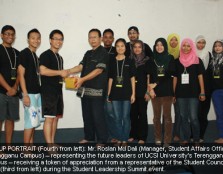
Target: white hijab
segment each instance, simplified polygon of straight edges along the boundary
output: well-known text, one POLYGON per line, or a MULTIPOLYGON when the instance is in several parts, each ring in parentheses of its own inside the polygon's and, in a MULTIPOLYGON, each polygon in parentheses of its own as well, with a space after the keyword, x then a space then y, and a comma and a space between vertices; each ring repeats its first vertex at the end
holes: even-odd
MULTIPOLYGON (((209 62, 209 52, 206 48, 205 46, 202 50, 198 50, 196 46, 197 55, 203 62, 205 69, 207 69, 209 62)), ((196 44, 201 40, 205 40, 206 43, 206 40, 204 36, 202 35, 198 35, 195 40, 196 44)))

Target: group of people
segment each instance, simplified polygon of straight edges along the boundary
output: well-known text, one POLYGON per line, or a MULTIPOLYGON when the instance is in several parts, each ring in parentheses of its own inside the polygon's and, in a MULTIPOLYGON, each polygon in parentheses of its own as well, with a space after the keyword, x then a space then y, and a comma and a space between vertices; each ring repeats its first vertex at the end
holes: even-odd
POLYGON ((103 34, 97 29, 91 29, 88 34, 88 41, 92 49, 87 51, 79 64, 69 69, 63 69, 63 57, 58 53, 63 44, 64 36, 60 30, 54 30, 49 34, 50 48, 37 57, 36 52, 41 42, 41 33, 36 29, 30 30, 27 35, 28 47, 20 52, 11 46, 15 39, 15 29, 8 24, 1 29, 2 44, 0 46, 0 127, 5 120, 5 143, 11 144, 15 120, 19 120, 19 97, 21 97, 24 105, 24 143, 33 144, 35 128, 44 120, 43 130, 46 143, 54 145, 58 121, 63 115, 63 94, 62 90, 63 78, 80 73, 76 84, 77 96, 81 98, 81 103, 85 137, 78 143, 87 143, 96 142, 100 145, 109 142, 124 146, 131 142, 137 142, 143 145, 147 140, 148 129, 147 114, 148 101, 152 101, 155 144, 167 146, 173 141, 185 144, 190 143, 192 138, 195 143, 200 143, 204 141, 204 136, 208 123, 207 118, 212 97, 219 131, 219 138, 215 143, 223 143, 223 40, 216 40, 213 45, 212 54, 205 49, 206 41, 205 36, 199 35, 194 42, 189 38, 184 39, 180 45, 180 37, 176 34, 170 34, 167 39, 159 38, 154 42, 153 50, 145 43, 138 38, 140 34, 137 27, 133 26, 128 29, 129 42, 122 38, 117 39, 113 47, 114 33, 111 29, 104 30, 103 34), (171 114, 172 103, 174 106, 175 120, 173 125, 171 114), (100 45, 103 41, 104 46, 100 45))

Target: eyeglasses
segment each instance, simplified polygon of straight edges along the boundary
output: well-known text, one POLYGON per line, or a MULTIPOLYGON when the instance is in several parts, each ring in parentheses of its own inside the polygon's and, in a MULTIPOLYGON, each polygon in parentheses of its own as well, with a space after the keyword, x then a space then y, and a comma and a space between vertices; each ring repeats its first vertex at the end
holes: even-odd
POLYGON ((60 41, 63 42, 65 40, 62 38, 52 38, 52 40, 60 41))
POLYGON ((2 35, 9 36, 15 37, 15 33, 11 33, 5 32, 7 33, 2 33, 4 34, 2 35))

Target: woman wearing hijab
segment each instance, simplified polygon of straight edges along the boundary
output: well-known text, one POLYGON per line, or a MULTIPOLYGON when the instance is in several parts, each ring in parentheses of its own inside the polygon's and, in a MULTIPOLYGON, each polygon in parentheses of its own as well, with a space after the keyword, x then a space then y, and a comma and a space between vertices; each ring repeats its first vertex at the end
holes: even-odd
POLYGON ((204 65, 205 69, 205 71, 203 75, 204 77, 205 95, 206 98, 205 101, 201 101, 199 102, 199 106, 198 117, 200 125, 200 142, 201 144, 204 140, 204 135, 208 124, 208 120, 207 119, 210 108, 211 100, 210 80, 210 76, 207 74, 209 74, 208 65, 210 61, 211 56, 210 52, 206 49, 206 40, 204 36, 202 35, 198 35, 195 40, 196 47, 196 51, 198 56, 202 61, 204 65))
POLYGON ((223 40, 218 40, 214 42, 212 52, 212 58, 211 62, 209 66, 211 78, 211 82, 213 90, 212 97, 213 102, 216 115, 216 119, 219 132, 219 137, 216 141, 215 139, 215 143, 219 143, 222 144, 223 142, 223 99, 223 40))
POLYGON ((174 33, 173 33, 169 35, 168 36, 167 40, 168 48, 168 53, 174 56, 174 59, 178 59, 179 57, 180 42, 180 38, 178 34, 174 33))
POLYGON ((136 98, 135 102, 131 105, 131 110, 130 114, 131 118, 131 126, 130 137, 128 141, 131 142, 137 139, 139 144, 143 144, 146 142, 148 131, 147 111, 147 107, 149 99, 150 99, 149 94, 147 91, 149 91, 148 87, 150 74, 151 74, 150 70, 151 70, 150 66, 154 65, 154 64, 149 57, 145 56, 144 45, 142 41, 138 40, 134 42, 133 47, 133 53, 131 57, 129 58, 134 59, 136 67, 136 98))
POLYGON ((197 57, 195 45, 192 40, 187 38, 182 41, 180 51, 180 58, 176 61, 174 79, 174 91, 177 103, 179 107, 183 134, 182 140, 182 144, 188 144, 190 139, 191 133, 191 127, 195 144, 199 142, 200 127, 198 119, 198 115, 199 99, 204 102, 205 98, 204 83, 203 79, 204 67, 202 60, 197 57))
MULTIPOLYGON (((154 54, 154 58, 155 68, 153 71, 156 72, 156 78, 157 84, 155 88, 154 87, 154 92, 156 96, 151 100, 153 108, 154 116, 153 123, 154 121, 154 128, 155 142, 157 145, 161 145, 162 139, 162 133, 161 120, 161 116, 163 116, 164 126, 164 146, 168 146, 171 142, 172 136, 172 127, 171 108, 173 100, 173 78, 171 77, 173 74, 174 57, 168 53, 167 43, 165 39, 163 38, 158 38, 155 42, 153 49, 154 54)), ((152 91, 150 90, 153 94, 153 89, 152 91)), ((153 81, 151 78, 151 82, 153 81)))
MULTIPOLYGON (((180 38, 178 34, 174 33, 173 33, 169 35, 168 36, 167 40, 168 48, 168 53, 174 56, 174 58, 176 61, 179 57, 180 51, 180 38)), ((177 104, 178 103, 174 103, 174 108, 175 118, 173 132, 173 141, 176 142, 180 141, 181 126, 180 122, 181 123, 180 119, 179 108, 177 104)))

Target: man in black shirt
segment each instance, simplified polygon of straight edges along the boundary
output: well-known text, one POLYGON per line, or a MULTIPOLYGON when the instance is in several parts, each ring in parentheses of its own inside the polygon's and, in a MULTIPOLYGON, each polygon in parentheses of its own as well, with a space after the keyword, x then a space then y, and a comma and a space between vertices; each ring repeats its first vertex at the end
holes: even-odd
MULTIPOLYGON (((109 141, 111 141, 111 143, 116 143, 117 141, 116 137, 115 139, 114 124, 114 115, 113 108, 111 102, 106 102, 105 105, 105 110, 107 125, 108 129, 109 141)), ((103 37, 102 42, 103 40, 104 47, 107 51, 109 55, 109 61, 110 63, 111 59, 115 59, 116 52, 116 48, 112 46, 112 45, 114 41, 114 34, 113 30, 109 29, 105 29, 103 33, 103 37)))
POLYGON ((109 56, 107 52, 101 45, 101 32, 97 29, 91 29, 88 34, 88 41, 92 48, 93 49, 86 52, 83 59, 78 66, 73 67, 75 68, 70 69, 70 73, 76 73, 81 72, 81 77, 78 79, 76 87, 78 88, 77 95, 81 97, 82 110, 84 125, 85 138, 78 143, 87 143, 95 140, 95 134, 96 134, 98 144, 103 143, 107 141, 107 133, 106 126, 104 105, 105 97, 107 90, 107 67, 109 59, 109 56))
POLYGON ((28 47, 21 51, 19 57, 20 63, 18 69, 20 82, 20 86, 23 94, 24 116, 24 143, 28 145, 29 144, 33 144, 35 128, 39 126, 42 117, 41 106, 40 86, 39 67, 39 62, 38 58, 36 54, 36 51, 39 46, 41 42, 41 37, 40 33, 37 29, 33 29, 29 31, 27 35, 28 47))
MULTIPOLYGON (((131 26, 128 30, 128 35, 130 42, 129 41, 126 45, 126 51, 125 53, 126 57, 131 57, 133 53, 133 43, 137 40, 139 39, 139 35, 140 35, 138 28, 135 26, 131 26)), ((145 43, 144 42, 145 51, 144 49, 145 53, 145 56, 147 56, 151 58, 152 56, 153 58, 153 53, 150 47, 145 43)))
POLYGON ((50 43, 51 47, 40 55, 40 63, 41 85, 42 108, 42 110, 45 118, 44 127, 43 126, 46 143, 50 144, 54 144, 54 140, 57 127, 58 120, 63 114, 63 97, 62 90, 63 78, 61 77, 65 77, 68 75, 68 71, 64 70, 63 69, 63 60, 61 56, 60 56, 58 52, 61 47, 62 47, 64 38, 63 33, 59 30, 53 30, 50 34, 49 39, 50 37, 50 43))
POLYGON ((0 46, 0 129, 1 131, 3 121, 5 121, 5 143, 9 145, 12 141, 12 137, 14 129, 14 121, 19 119, 19 100, 18 96, 16 96, 19 80, 17 77, 17 72, 18 62, 17 58, 19 53, 16 49, 12 48, 12 45, 15 39, 15 30, 12 26, 8 25, 7 25, 2 28, 1 35, 3 42, 0 46))

